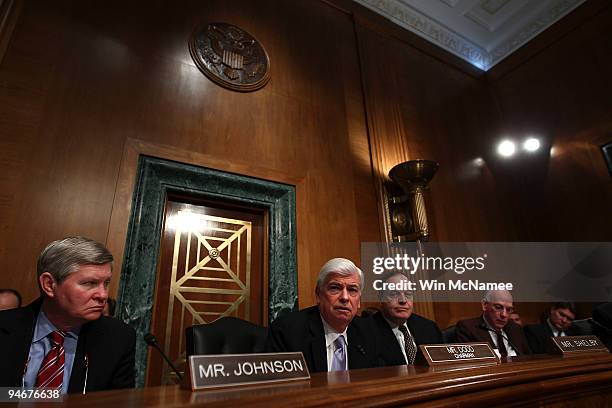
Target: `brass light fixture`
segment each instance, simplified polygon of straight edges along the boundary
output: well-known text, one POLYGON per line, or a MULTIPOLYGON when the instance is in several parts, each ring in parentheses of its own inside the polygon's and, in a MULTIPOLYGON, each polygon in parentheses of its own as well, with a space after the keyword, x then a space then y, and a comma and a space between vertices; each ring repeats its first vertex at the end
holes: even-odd
POLYGON ((438 169, 440 164, 431 160, 412 160, 395 165, 389 172, 389 176, 394 183, 388 183, 386 187, 388 199, 388 207, 391 233, 393 241, 399 242, 427 240, 430 234, 428 224, 424 196, 424 192, 438 169))

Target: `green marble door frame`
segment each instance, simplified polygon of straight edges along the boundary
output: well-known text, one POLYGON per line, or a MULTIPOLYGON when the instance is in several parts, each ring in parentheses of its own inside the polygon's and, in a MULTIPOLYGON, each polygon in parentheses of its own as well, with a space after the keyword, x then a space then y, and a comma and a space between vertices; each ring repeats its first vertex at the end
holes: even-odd
POLYGON ((293 309, 297 302, 296 241, 295 226, 295 187, 288 185, 142 155, 139 158, 137 178, 134 192, 119 288, 117 317, 132 326, 137 331, 136 356, 136 386, 143 387, 148 348, 142 337, 150 331, 156 278, 157 264, 166 201, 169 193, 179 193, 183 195, 243 203, 268 209, 269 215, 269 292, 268 315, 269 321, 273 321, 282 310, 293 309))

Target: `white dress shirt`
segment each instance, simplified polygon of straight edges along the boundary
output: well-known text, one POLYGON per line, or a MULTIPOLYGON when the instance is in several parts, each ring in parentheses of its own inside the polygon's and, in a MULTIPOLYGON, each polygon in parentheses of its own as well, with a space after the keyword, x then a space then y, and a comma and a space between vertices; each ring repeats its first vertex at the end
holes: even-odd
POLYGON ((331 371, 331 369, 334 351, 334 343, 339 336, 343 335, 345 340, 346 348, 345 370, 348 370, 348 346, 347 327, 343 332, 339 333, 334 330, 325 320, 321 315, 322 324, 324 328, 326 345, 327 365, 327 372, 331 371))

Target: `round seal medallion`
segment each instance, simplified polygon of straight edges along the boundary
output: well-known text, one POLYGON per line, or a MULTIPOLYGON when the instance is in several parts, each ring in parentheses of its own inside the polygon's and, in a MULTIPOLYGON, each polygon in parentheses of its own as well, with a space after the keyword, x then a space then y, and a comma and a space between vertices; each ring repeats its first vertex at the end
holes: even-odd
POLYGON ((268 56, 263 47, 255 38, 241 28, 225 23, 211 23, 200 26, 192 33, 189 43, 190 54, 198 67, 209 79, 222 86, 233 90, 247 92, 259 89, 265 85, 270 77, 270 65, 268 56))

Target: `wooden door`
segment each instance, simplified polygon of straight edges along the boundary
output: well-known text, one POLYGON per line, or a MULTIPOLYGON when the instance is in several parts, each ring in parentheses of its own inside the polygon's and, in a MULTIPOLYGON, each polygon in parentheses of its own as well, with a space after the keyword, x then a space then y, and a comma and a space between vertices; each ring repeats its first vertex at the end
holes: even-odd
MULTIPOLYGON (((267 256, 267 210, 225 202, 216 202, 208 200, 195 200, 187 197, 171 196, 167 201, 153 309, 152 330, 164 350, 177 366, 184 367, 185 355, 185 328, 192 325, 210 323, 223 316, 234 316, 262 325, 267 323, 267 256)), ((168 366, 156 352, 149 351, 146 385, 156 385, 174 382, 176 378, 168 366)))

